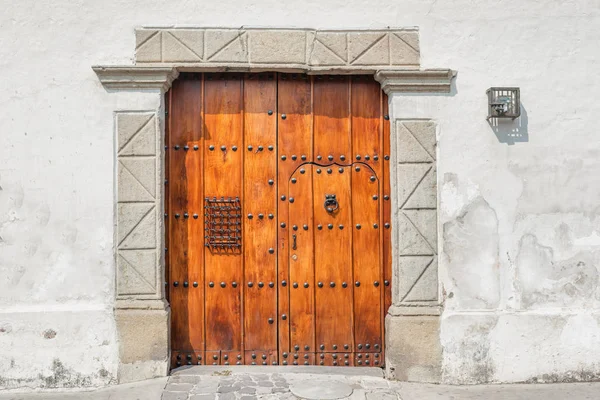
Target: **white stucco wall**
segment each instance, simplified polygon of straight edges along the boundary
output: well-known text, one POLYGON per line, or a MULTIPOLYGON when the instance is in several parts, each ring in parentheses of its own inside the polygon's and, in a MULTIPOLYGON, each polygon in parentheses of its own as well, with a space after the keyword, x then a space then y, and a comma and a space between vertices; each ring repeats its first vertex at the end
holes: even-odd
POLYGON ((95 386, 112 383, 116 378, 118 346, 112 311, 114 294, 114 148, 113 111, 138 105, 140 110, 156 108, 156 96, 149 93, 108 94, 90 67, 95 64, 130 64, 133 59, 135 26, 262 26, 328 28, 368 28, 419 26, 423 68, 448 67, 459 71, 454 96, 397 96, 392 99, 396 116, 437 119, 439 126, 438 171, 440 214, 440 279, 445 308, 442 318, 443 378, 449 383, 500 382, 599 378, 600 347, 598 266, 600 262, 599 171, 600 153, 595 123, 600 95, 600 2, 596 0, 563 1, 431 0, 331 0, 288 2, 260 0, 251 2, 123 1, 1 1, 0 23, 0 271, 0 387, 95 386), (503 85, 520 86, 524 111, 521 120, 495 130, 486 123, 486 88, 503 85))

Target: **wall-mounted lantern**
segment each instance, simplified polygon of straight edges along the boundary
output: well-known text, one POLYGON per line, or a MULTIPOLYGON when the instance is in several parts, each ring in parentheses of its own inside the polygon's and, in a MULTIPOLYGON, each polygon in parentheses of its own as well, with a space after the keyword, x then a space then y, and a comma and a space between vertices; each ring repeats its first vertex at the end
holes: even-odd
POLYGON ((488 121, 492 118, 509 118, 514 119, 520 116, 520 92, 519 88, 513 87, 492 87, 485 92, 488 96, 488 121))

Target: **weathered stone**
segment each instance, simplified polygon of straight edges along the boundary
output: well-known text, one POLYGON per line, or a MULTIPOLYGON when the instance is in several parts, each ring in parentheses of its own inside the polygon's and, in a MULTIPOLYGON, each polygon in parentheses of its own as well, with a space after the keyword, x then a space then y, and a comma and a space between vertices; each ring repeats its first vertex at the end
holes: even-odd
POLYGON ((389 387, 388 381, 382 378, 363 378, 360 382, 360 386, 365 389, 388 389, 389 387))
POLYGON ((429 301, 438 301, 438 268, 437 257, 433 257, 433 258, 423 271, 417 280, 406 295, 402 299, 403 302, 414 302, 418 301, 422 302, 429 301))
POLYGON ((212 400, 216 398, 216 395, 212 394, 192 394, 191 396, 190 394, 189 400, 212 400))
POLYGON ((361 388, 353 388, 353 392, 352 393, 348 398, 348 400, 365 400, 366 398, 366 390, 361 388))
POLYGON ((161 400, 187 400, 188 398, 188 393, 186 392, 164 392, 161 400))
POLYGON ((420 55, 418 35, 418 31, 412 29, 384 30, 358 30, 322 31, 306 29, 226 29, 196 28, 174 29, 143 29, 136 29, 136 62, 190 63, 209 66, 217 64, 226 68, 255 65, 271 66, 294 65, 302 68, 334 66, 341 69, 356 69, 362 66, 387 67, 396 65, 403 67, 418 67, 420 55))
POLYGON ((316 40, 313 44, 312 51, 310 57, 310 65, 321 66, 329 66, 344 65, 345 61, 338 56, 330 49, 322 43, 316 40))
POLYGON ((147 156, 156 155, 156 136, 155 113, 119 113, 116 118, 117 122, 118 148, 118 156, 128 155, 147 156))
POLYGON ((118 202, 144 201, 154 201, 156 193, 156 163, 155 158, 119 157, 118 166, 118 202))
POLYGON ((140 30, 136 30, 136 62, 161 62, 161 33, 157 30, 153 30, 142 29, 140 30))
POLYGON ((226 393, 235 392, 235 387, 226 384, 224 385, 220 385, 217 391, 219 393, 226 393))
POLYGON ((204 31, 200 30, 184 29, 176 29, 163 32, 163 51, 162 58, 163 62, 194 62, 201 61, 203 57, 204 31))
POLYGON ((314 380, 295 383, 291 386, 291 393, 296 396, 305 399, 315 399, 328 400, 339 399, 347 397, 352 394, 352 387, 345 383, 332 379, 327 380, 320 380, 316 381, 314 380))
MULTIPOLYGON (((370 47, 357 57, 352 63, 354 65, 374 65, 389 64, 390 60, 389 39, 389 35, 385 34, 381 39, 378 39, 370 45, 370 47)), ((351 52, 352 50, 352 42, 348 41, 351 43, 350 45, 351 52)))
POLYGON ((140 294, 152 294, 157 292, 157 279, 156 275, 157 267, 157 259, 156 250, 119 250, 117 257, 117 295, 140 294))
POLYGON ((199 383, 200 382, 200 378, 199 376, 189 375, 178 375, 174 376, 169 377, 169 383, 187 383, 192 384, 194 385, 199 383))
POLYGON ((409 218, 403 212, 399 212, 397 218, 395 225, 398 233, 398 240, 397 247, 398 249, 397 256, 431 255, 435 254, 434 248, 430 245, 423 235, 409 218))
MULTIPOLYGON (((396 304, 407 300, 407 298, 415 288, 420 279, 422 279, 425 271, 434 266, 432 265, 436 260, 434 256, 404 256, 399 258, 397 263, 398 267, 398 278, 396 283, 393 287, 393 303, 396 304)), ((419 293, 416 294, 417 297, 430 293, 431 290, 437 292, 438 288, 437 283, 437 262, 435 266, 435 282, 430 289, 420 285, 419 293)), ((425 283, 433 283, 429 281, 425 283)))
POLYGON ((317 32, 313 44, 313 50, 311 54, 310 61, 311 65, 329 65, 346 64, 348 59, 347 32, 317 32), (325 61, 330 59, 330 62, 325 61))
MULTIPOLYGON (((381 31, 371 32, 364 31, 360 32, 350 32, 348 35, 349 59, 350 63, 353 63, 367 52, 380 41, 386 37, 386 33, 381 31)), ((389 61, 389 50, 388 54, 385 58, 381 64, 388 64, 384 61, 389 61)))
POLYGON ((421 236, 430 250, 423 254, 438 254, 437 243, 437 211, 435 206, 430 209, 409 210, 405 209, 401 212, 415 229, 421 236), (431 250, 434 253, 430 253, 431 250))
POLYGON ((433 165, 429 163, 404 163, 397 165, 397 173, 398 179, 397 184, 398 204, 400 208, 403 208, 406 203, 417 188, 419 184, 424 178, 428 174, 432 171, 433 165))
MULTIPOLYGON (((407 162, 433 162, 435 159, 435 152, 432 153, 430 140, 431 136, 431 125, 429 121, 420 121, 414 122, 408 126, 408 121, 397 120, 395 126, 395 131, 397 138, 397 160, 402 163, 407 162)), ((435 134, 433 137, 435 141, 435 134)))
POLYGON ((405 32, 398 32, 389 34, 391 63, 395 65, 399 64, 408 65, 413 65, 418 66, 420 61, 420 53, 418 33, 415 31, 407 31, 405 32))
POLYGON ((166 375, 168 368, 169 342, 169 312, 163 309, 146 310, 140 309, 115 309, 115 316, 118 333, 120 365, 119 370, 119 378, 121 382, 147 379, 166 375))
POLYGON ((442 349, 440 343, 440 319, 436 316, 392 316, 388 314, 386 318, 386 368, 387 376, 393 379, 408 381, 431 382, 439 383, 441 377, 441 369, 442 349))
POLYGON ((366 399, 369 400, 398 400, 399 396, 396 394, 392 392, 378 391, 374 391, 376 392, 367 393, 366 395, 366 399))
POLYGON ((120 203, 118 206, 118 240, 120 249, 126 249, 130 248, 141 249, 151 249, 156 248, 157 237, 156 214, 154 203, 120 203))
POLYGON ((208 381, 203 379, 193 388, 192 393, 216 393, 218 388, 219 383, 218 379, 208 381))
POLYGON ((249 54, 248 43, 248 35, 244 32, 239 32, 232 41, 225 44, 223 48, 217 50, 211 57, 210 61, 225 63, 248 63, 249 54))
POLYGON ((253 30, 248 31, 250 48, 250 63, 301 64, 306 63, 306 31, 300 30, 253 30))
MULTIPOLYGON (((414 191, 407 200, 403 207, 406 209, 433 209, 437 208, 437 177, 436 168, 432 167, 426 174, 420 182, 414 191)), ((436 226, 434 225, 434 231, 436 226)))
POLYGON ((207 29, 205 35, 205 45, 206 49, 205 60, 211 60, 216 54, 220 52, 231 43, 239 39, 241 35, 245 33, 245 31, 240 31, 232 29, 207 29))
POLYGON ((193 384, 185 383, 170 383, 165 387, 165 391, 176 392, 189 392, 194 386, 193 384))
POLYGON ((456 76, 456 72, 448 69, 436 69, 420 70, 416 69, 409 69, 380 70, 375 73, 375 79, 380 83, 384 92, 389 95, 395 93, 451 93, 452 89, 452 81, 456 76))
POLYGON ((409 130, 412 135, 427 152, 430 157, 434 160, 436 159, 436 127, 434 122, 429 120, 419 121, 407 120, 403 121, 403 125, 409 130))

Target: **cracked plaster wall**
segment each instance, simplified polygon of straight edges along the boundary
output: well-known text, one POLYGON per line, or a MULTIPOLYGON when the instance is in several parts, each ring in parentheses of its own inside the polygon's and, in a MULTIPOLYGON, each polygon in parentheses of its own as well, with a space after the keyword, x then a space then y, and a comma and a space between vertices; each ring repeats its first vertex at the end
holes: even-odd
POLYGON ((421 24, 422 66, 447 65, 459 71, 453 96, 394 96, 392 103, 395 117, 434 118, 438 125, 439 258, 440 292, 444 307, 441 324, 441 342, 443 350, 442 380, 447 383, 464 384, 491 382, 556 382, 600 379, 600 219, 598 202, 600 187, 597 172, 600 167, 600 156, 594 116, 597 107, 591 99, 600 95, 600 79, 590 72, 600 65, 600 53, 593 49, 593 40, 600 39, 598 1, 572 1, 565 3, 552 2, 542 11, 529 1, 513 9, 505 3, 487 13, 476 6, 467 10, 460 17, 452 13, 450 3, 437 2, 433 9, 439 12, 444 6, 448 24, 440 21, 430 30, 421 24), (485 90, 492 86, 517 86, 521 88, 522 117, 515 121, 493 126, 487 123, 485 90), (495 44, 485 45, 486 38, 495 44))
POLYGON ((0 18, 0 133, 0 388, 98 386, 115 382, 118 361, 113 306, 115 290, 114 225, 115 174, 113 114, 114 110, 157 110, 156 93, 109 94, 102 88, 90 66, 96 64, 128 64, 134 59, 135 26, 268 26, 336 29, 419 26, 422 68, 449 67, 459 71, 455 96, 393 96, 392 105, 396 118, 434 118, 438 124, 439 251, 440 289, 445 308, 442 318, 443 380, 452 383, 579 380, 596 378, 600 372, 599 294, 597 272, 600 265, 599 156, 595 111, 600 93, 599 63, 600 7, 598 0, 523 2, 424 0, 334 0, 291 3, 260 0, 249 3, 230 1, 216 3, 148 0, 142 3, 108 0, 101 2, 28 0, 17 2, 3 0, 0 18), (497 85, 520 85, 524 110, 522 119, 495 130, 486 123, 486 88, 497 85))

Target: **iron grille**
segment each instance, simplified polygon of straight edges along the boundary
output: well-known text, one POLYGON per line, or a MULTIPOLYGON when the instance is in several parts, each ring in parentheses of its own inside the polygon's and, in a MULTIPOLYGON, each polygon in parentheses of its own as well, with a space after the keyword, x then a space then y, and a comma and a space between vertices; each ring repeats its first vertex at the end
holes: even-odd
POLYGON ((205 197, 205 246, 215 253, 236 253, 240 251, 242 242, 241 227, 241 205, 239 197, 205 197))

